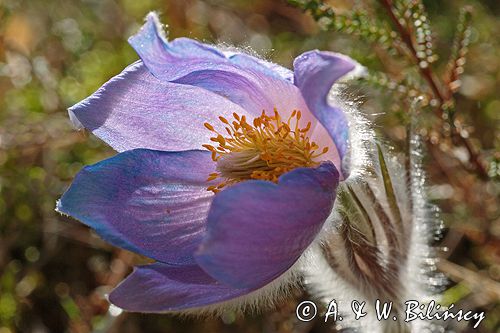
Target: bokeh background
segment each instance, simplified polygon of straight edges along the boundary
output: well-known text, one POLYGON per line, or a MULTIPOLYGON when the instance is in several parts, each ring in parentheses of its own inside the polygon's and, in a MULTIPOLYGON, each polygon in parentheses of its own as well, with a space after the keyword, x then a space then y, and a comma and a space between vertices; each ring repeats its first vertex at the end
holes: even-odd
MULTIPOLYGON (((226 43, 246 48, 282 65, 290 66, 295 56, 304 51, 317 48, 347 53, 371 69, 384 68, 384 58, 367 42, 344 33, 323 32, 311 17, 283 1, 247 0, 157 0, 0 0, 0 333, 33 332, 334 332, 321 322, 299 323, 293 318, 296 301, 306 296, 297 291, 296 299, 258 315, 241 316, 231 313, 215 319, 186 319, 165 315, 128 314, 110 306, 103 296, 127 274, 136 259, 132 254, 109 246, 76 221, 58 215, 54 210, 56 201, 82 167, 113 155, 113 151, 97 139, 72 128, 65 109, 87 96, 138 57, 125 40, 142 25, 144 16, 151 10, 161 12, 162 21, 169 25, 169 37, 187 36, 209 42, 226 43)), ((429 175, 429 192, 432 200, 441 207, 445 230, 439 244, 444 263, 440 267, 451 280, 444 298, 463 306, 487 311, 487 318, 478 332, 500 332, 500 231, 498 185, 494 180, 482 181, 459 162, 464 149, 454 148, 443 154, 439 142, 431 137, 424 165, 429 175)), ((493 0, 425 0, 434 34, 437 53, 441 57, 435 67, 443 68, 449 55, 460 7, 468 3, 473 9, 471 44, 461 88, 456 95, 460 115, 476 145, 480 147, 486 164, 499 159, 500 83, 500 2, 493 0)), ((398 149, 403 149, 406 135, 404 105, 391 92, 361 84, 352 90, 363 110, 373 119, 376 129, 398 149)), ((327 2, 342 13, 361 1, 333 0, 327 2)), ((421 132, 428 136, 432 131, 423 125, 421 132)), ((459 331, 471 330, 460 324, 459 331)))

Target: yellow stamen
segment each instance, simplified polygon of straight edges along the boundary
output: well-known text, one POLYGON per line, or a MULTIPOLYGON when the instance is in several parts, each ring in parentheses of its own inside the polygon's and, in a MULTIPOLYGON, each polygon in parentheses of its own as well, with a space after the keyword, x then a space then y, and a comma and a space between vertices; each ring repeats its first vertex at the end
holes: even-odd
POLYGON ((213 131, 214 131, 214 130, 213 126, 208 123, 204 123, 204 125, 208 130, 213 131))
POLYGON ((229 136, 225 137, 220 133, 208 122, 203 125, 216 136, 209 138, 215 145, 206 144, 202 146, 212 153, 212 160, 217 163, 216 172, 210 174, 207 180, 212 181, 221 177, 221 182, 217 185, 208 186, 207 190, 217 193, 224 187, 242 181, 252 179, 259 179, 277 182, 279 177, 283 174, 299 167, 313 167, 319 165, 318 158, 328 152, 328 146, 317 152, 319 147, 315 142, 311 142, 307 134, 311 128, 310 122, 303 128, 298 127, 301 116, 301 112, 295 109, 285 123, 275 108, 274 115, 269 117, 264 110, 261 115, 252 121, 253 126, 248 123, 245 116, 240 116, 234 112, 234 121, 230 122, 224 117, 219 117, 220 121, 226 125, 225 129, 229 136), (296 124, 290 124, 294 119, 296 124))

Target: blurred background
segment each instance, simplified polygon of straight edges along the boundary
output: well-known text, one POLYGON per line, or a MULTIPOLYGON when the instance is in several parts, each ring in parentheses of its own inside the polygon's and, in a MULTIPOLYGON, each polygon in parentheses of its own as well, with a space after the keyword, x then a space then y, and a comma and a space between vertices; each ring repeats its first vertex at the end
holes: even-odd
MULTIPOLYGON (((81 168, 113 155, 113 151, 97 139, 72 128, 65 109, 81 100, 138 58, 126 41, 141 26, 144 17, 151 9, 160 12, 162 21, 169 25, 169 38, 185 36, 208 42, 225 43, 251 49, 262 56, 285 66, 290 66, 295 56, 309 49, 328 49, 348 54, 370 68, 377 70, 387 66, 380 53, 367 42, 347 34, 321 30, 310 16, 282 1, 248 0, 221 1, 217 0, 80 0, 0 0, 0 333, 33 332, 334 332, 322 322, 298 323, 294 316, 295 306, 303 296, 298 291, 295 299, 261 315, 242 316, 230 313, 219 319, 182 319, 167 315, 128 314, 110 306, 103 296, 129 273, 135 257, 129 253, 109 246, 78 222, 61 216, 54 211, 55 203, 81 168)), ((498 184, 494 179, 483 181, 462 164, 464 149, 445 147, 433 135, 433 118, 429 116, 428 125, 419 129, 429 142, 424 166, 429 174, 429 193, 433 201, 441 207, 445 230, 439 242, 443 262, 440 269, 451 279, 444 300, 487 312, 486 319, 476 332, 500 332, 500 230, 498 184)), ((438 70, 445 67, 453 39, 460 7, 466 3, 473 7, 469 54, 460 89, 456 93, 459 115, 493 175, 499 159, 500 83, 500 2, 493 0, 424 0, 428 10, 438 59, 435 65, 438 70)), ((399 150, 403 149, 406 135, 405 104, 399 102, 397 94, 360 83, 352 92, 379 132, 399 150)), ((333 0, 327 2, 340 13, 347 11, 361 1, 333 0)), ((462 324, 456 330, 465 332, 471 329, 462 324)))

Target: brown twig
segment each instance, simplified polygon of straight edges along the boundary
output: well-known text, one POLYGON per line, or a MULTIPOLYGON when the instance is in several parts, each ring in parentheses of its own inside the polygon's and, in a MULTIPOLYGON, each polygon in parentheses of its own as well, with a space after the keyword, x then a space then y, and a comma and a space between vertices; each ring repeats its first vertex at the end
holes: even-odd
POLYGON ((379 0, 382 5, 383 5, 394 24, 396 28, 399 33, 401 38, 410 51, 411 54, 423 77, 428 83, 434 95, 439 101, 441 105, 445 103, 446 100, 443 94, 440 90, 432 71, 429 66, 426 67, 420 66, 420 60, 415 49, 411 35, 407 28, 404 27, 399 21, 393 10, 392 0, 379 0))
MULTIPOLYGON (((421 65, 412 37, 408 29, 402 25, 393 10, 393 5, 392 0, 379 0, 380 4, 384 7, 397 30, 402 40, 406 45, 422 76, 429 86, 432 91, 434 96, 439 102, 436 111, 438 117, 443 118, 443 106, 448 104, 452 105, 453 97, 451 91, 447 89, 445 93, 440 89, 440 85, 429 64, 426 67, 421 65)), ((469 161, 474 165, 478 175, 485 180, 489 179, 488 173, 484 165, 481 160, 480 156, 474 148, 469 138, 462 135, 459 130, 460 126, 456 126, 453 135, 467 150, 469 154, 469 161)))

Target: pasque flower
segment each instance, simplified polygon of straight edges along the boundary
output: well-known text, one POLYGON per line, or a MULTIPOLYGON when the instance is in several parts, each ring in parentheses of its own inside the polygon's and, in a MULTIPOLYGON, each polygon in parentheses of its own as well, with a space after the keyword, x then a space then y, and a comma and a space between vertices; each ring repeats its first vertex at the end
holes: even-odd
POLYGON ((333 83, 354 68, 354 62, 347 57, 330 52, 310 51, 295 58, 293 71, 244 53, 226 50, 185 38, 166 41, 155 14, 150 14, 141 30, 128 40, 141 59, 110 80, 91 96, 69 109, 70 116, 75 124, 85 127, 120 153, 113 157, 83 169, 58 203, 58 211, 71 216, 91 227, 103 238, 112 244, 153 259, 155 263, 139 267, 110 294, 110 301, 125 310, 147 312, 176 311, 222 304, 226 301, 251 299, 263 288, 278 288, 303 253, 316 238, 332 209, 339 180, 346 177, 346 167, 341 164, 347 149, 347 121, 341 109, 328 104, 327 95, 333 83))

